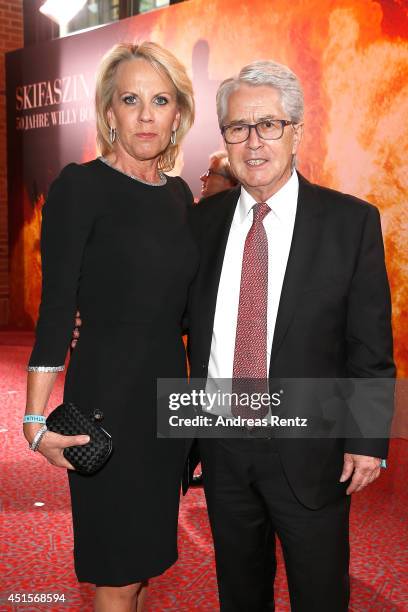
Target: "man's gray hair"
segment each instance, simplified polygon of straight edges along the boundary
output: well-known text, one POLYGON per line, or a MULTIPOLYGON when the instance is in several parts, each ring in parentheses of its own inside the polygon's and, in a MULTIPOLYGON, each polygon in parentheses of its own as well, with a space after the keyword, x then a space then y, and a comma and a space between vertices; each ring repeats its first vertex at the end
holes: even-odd
POLYGON ((227 115, 228 101, 231 94, 238 89, 240 85, 259 86, 269 86, 274 88, 279 91, 283 110, 288 114, 291 121, 297 123, 303 120, 304 107, 303 92, 299 79, 287 66, 270 60, 260 60, 251 63, 241 69, 240 73, 237 76, 224 80, 218 88, 216 100, 217 104, 217 114, 220 127, 223 125, 227 115))

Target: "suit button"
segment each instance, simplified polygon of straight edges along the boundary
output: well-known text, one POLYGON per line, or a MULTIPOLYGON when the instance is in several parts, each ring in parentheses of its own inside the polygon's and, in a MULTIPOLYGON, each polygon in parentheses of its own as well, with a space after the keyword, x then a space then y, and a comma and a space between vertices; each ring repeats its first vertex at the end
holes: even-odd
POLYGON ((206 367, 206 364, 202 364, 202 369, 206 369, 207 365, 206 367))

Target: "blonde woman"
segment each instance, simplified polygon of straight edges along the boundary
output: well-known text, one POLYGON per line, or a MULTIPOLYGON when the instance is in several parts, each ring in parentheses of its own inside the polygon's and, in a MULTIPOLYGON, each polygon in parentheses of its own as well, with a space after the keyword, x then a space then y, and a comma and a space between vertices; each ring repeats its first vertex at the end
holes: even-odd
MULTIPOLYGON (((52 186, 42 214, 43 293, 35 345, 29 362, 27 414, 42 417, 58 371, 63 369, 77 308, 83 320, 80 338, 71 359, 66 377, 64 399, 75 403, 86 413, 101 410, 104 428, 113 436, 114 452, 104 467, 91 477, 76 473, 63 455, 64 447, 88 442, 83 436, 67 437, 46 430, 37 449, 54 465, 68 469, 73 513, 75 570, 79 581, 96 584, 95 608, 96 612, 122 612, 141 609, 147 579, 162 573, 176 561, 179 488, 185 453, 184 441, 156 439, 156 378, 185 376, 187 368, 181 333, 181 319, 185 307, 188 288, 198 266, 198 255, 185 219, 193 198, 184 180, 164 174, 174 166, 179 144, 194 121, 193 88, 184 68, 173 55, 155 43, 147 42, 139 45, 121 44, 114 47, 101 62, 96 88, 97 135, 102 156, 88 163, 67 165, 52 186)), ((24 423, 25 438, 31 443, 42 423, 24 423)))

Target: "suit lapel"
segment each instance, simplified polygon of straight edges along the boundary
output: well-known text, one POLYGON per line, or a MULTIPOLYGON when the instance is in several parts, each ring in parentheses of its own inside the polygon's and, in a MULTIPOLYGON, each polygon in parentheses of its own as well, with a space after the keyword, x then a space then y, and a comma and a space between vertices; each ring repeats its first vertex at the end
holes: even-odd
POLYGON ((207 222, 203 229, 201 256, 201 279, 199 291, 200 301, 201 320, 203 327, 203 338, 211 344, 212 335, 218 289, 227 242, 233 217, 240 194, 240 186, 223 195, 220 201, 214 202, 215 206, 208 210, 207 222))
POLYGON ((291 322, 301 294, 308 280, 318 253, 319 240, 321 236, 322 212, 322 207, 313 185, 299 174, 299 189, 298 202, 293 234, 291 246, 281 294, 273 339, 270 368, 271 372, 274 360, 281 346, 291 322))

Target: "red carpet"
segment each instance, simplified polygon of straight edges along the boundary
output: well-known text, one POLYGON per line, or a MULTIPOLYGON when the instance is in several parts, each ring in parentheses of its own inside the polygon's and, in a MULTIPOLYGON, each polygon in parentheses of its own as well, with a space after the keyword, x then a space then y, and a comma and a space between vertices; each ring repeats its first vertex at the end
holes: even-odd
MULTIPOLYGON (((30 351, 28 335, 0 334, 0 479, 1 537, 0 572, 0 612, 16 611, 29 612, 68 611, 91 612, 92 585, 77 585, 73 569, 72 554, 72 534, 66 476, 64 471, 53 467, 30 451, 21 433, 21 424, 25 398, 25 366, 30 351), (66 604, 11 604, 7 600, 11 593, 65 593, 66 604), (35 507, 34 502, 43 502, 43 506, 35 507)), ((354 612, 393 612, 408 611, 407 551, 408 547, 408 491, 407 486, 408 440, 393 440, 391 447, 389 467, 378 481, 353 498, 351 518, 351 559, 352 597, 350 610, 354 612)), ((190 491, 182 502, 179 535, 179 562, 164 575, 151 581, 146 612, 161 612, 218 611, 218 606, 212 546, 202 489, 190 491)), ((290 611, 284 570, 280 554, 276 588, 276 612, 290 611)), ((61 397, 62 377, 49 405, 54 407, 61 397)))

